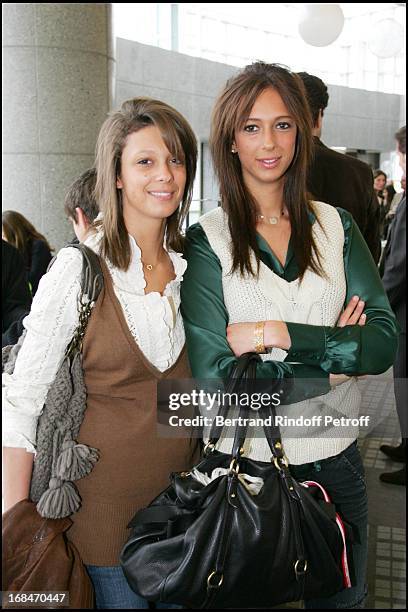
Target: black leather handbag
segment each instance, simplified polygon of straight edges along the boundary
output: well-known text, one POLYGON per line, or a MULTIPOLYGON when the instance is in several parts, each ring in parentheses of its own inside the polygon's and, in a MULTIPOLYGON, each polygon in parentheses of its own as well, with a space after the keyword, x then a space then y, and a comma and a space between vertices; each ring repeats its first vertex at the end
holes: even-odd
MULTIPOLYGON (((352 585, 348 563, 348 530, 330 502, 329 496, 318 483, 299 483, 291 476, 281 442, 279 429, 266 428, 265 432, 271 452, 271 463, 255 461, 241 455, 247 427, 237 427, 231 456, 214 449, 220 436, 213 427, 202 459, 196 467, 201 472, 210 473, 217 467, 227 468, 227 472, 203 486, 188 473, 171 473, 171 484, 146 508, 139 511, 129 525, 132 534, 121 552, 121 564, 131 589, 149 601, 178 604, 191 608, 267 608, 291 601, 328 596, 352 585), (264 483, 258 495, 251 494, 239 478, 240 473, 263 478, 264 483)), ((249 352, 240 358, 231 377, 228 391, 232 392, 240 378, 255 379, 258 355, 249 352)))

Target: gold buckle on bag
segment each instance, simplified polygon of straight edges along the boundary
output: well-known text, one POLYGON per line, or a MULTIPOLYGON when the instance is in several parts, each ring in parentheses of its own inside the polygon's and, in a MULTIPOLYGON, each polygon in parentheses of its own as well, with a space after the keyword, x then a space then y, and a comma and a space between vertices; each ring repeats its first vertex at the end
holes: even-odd
POLYGON ((286 456, 280 457, 282 458, 273 457, 273 461, 276 468, 280 471, 282 471, 282 468, 280 464, 278 462, 280 461, 287 469, 289 466, 289 464, 287 459, 286 456))
POLYGON ((233 458, 230 464, 230 468, 229 466, 230 471, 237 475, 238 475, 239 471, 239 464, 236 458, 233 458))
POLYGON ((210 453, 214 452, 215 448, 215 445, 213 443, 209 442, 205 445, 205 446, 203 450, 204 455, 207 456, 208 454, 208 449, 211 449, 210 453))

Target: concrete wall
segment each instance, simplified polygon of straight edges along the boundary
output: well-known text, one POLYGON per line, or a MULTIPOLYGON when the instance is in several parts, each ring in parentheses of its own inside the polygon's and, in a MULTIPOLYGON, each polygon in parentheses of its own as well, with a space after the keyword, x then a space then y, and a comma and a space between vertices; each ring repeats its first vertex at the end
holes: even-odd
POLYGON ((329 85, 329 104, 325 112, 323 128, 323 139, 328 146, 345 146, 352 149, 360 149, 382 153, 394 150, 395 146, 394 134, 400 126, 400 108, 402 95, 388 94, 332 85, 329 85))
POLYGON ((137 96, 149 96, 161 99, 177 108, 191 123, 199 140, 207 140, 209 133, 210 115, 214 101, 224 82, 235 73, 237 68, 142 44, 118 38, 116 42, 116 94, 115 103, 117 107, 126 99, 137 96))
POLYGON ((73 236, 72 224, 65 219, 63 203, 66 190, 73 180, 94 162, 94 152, 96 137, 111 103, 109 99, 110 81, 108 77, 111 64, 111 8, 109 4, 3 4, 3 209, 17 210, 27 217, 45 235, 57 250, 73 236))

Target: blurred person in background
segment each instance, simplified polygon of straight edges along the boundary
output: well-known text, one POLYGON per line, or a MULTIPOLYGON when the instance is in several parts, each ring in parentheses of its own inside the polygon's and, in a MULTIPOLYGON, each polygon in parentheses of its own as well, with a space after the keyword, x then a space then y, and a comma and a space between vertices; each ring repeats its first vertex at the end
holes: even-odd
POLYGON ((388 182, 390 183, 387 183, 384 189, 383 193, 387 200, 387 203, 391 203, 396 193, 396 191, 392 181, 388 182))
MULTIPOLYGON (((407 402, 406 379, 407 375, 406 366, 406 200, 405 195, 398 206, 394 219, 391 224, 388 238, 384 253, 384 263, 383 284, 400 326, 399 344, 393 370, 396 405, 402 437, 401 445, 395 447, 388 445, 382 445, 379 450, 395 461, 406 463, 407 402)), ((406 126, 402 126, 395 135, 397 142, 397 150, 404 175, 406 170, 406 126)), ((406 485, 406 464, 402 469, 391 473, 384 473, 379 476, 381 481, 392 484, 406 485)))
POLYGON ((308 189, 315 199, 344 209, 351 213, 363 236, 376 263, 378 262, 381 254, 379 209, 373 188, 372 171, 368 165, 360 160, 344 154, 339 153, 325 146, 321 139, 324 112, 328 104, 329 96, 327 87, 321 79, 306 72, 301 72, 297 74, 302 79, 312 115, 313 125, 313 158, 309 171, 307 183, 308 189))
POLYGON ((47 240, 22 214, 15 211, 7 210, 2 215, 2 238, 18 249, 22 255, 24 260, 32 295, 34 296, 37 290, 40 279, 45 273, 52 258, 51 252, 54 250, 49 244, 47 240))
POLYGON ((91 224, 97 217, 99 212, 99 208, 95 198, 96 168, 89 168, 82 173, 71 185, 66 194, 64 202, 64 209, 67 216, 72 223, 76 237, 72 242, 82 242, 87 238, 91 224))
POLYGON ((386 234, 388 225, 386 221, 386 218, 390 208, 390 204, 388 204, 387 199, 386 183, 387 179, 387 176, 382 170, 378 169, 374 171, 374 188, 379 206, 380 236, 382 240, 386 240, 386 234))
POLYGON ((405 196, 406 181, 406 177, 404 175, 401 179, 401 190, 400 192, 396 192, 392 200, 390 209, 387 216, 390 220, 392 220, 396 212, 397 208, 399 204, 405 196))
POLYGON ((378 202, 380 204, 382 204, 384 199, 384 191, 386 184, 387 179, 387 175, 380 169, 376 169, 374 172, 374 189, 377 196, 378 202))
POLYGON ((23 318, 29 313, 31 304, 31 294, 28 283, 27 278, 24 260, 20 252, 14 247, 4 240, 2 240, 2 348, 8 345, 16 344, 24 329, 22 322, 23 318))
POLYGON ((396 194, 396 190, 391 182, 385 186, 383 191, 384 201, 383 205, 386 212, 383 224, 383 232, 382 239, 386 240, 387 238, 390 221, 390 215, 389 215, 391 208, 391 204, 393 199, 396 194))

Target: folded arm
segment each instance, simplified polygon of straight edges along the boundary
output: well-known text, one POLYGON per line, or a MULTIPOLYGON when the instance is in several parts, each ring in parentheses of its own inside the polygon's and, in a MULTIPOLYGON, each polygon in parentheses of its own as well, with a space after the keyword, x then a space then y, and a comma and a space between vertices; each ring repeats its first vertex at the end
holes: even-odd
MULTIPOLYGON (((222 284, 222 269, 218 258, 210 246, 204 231, 198 224, 188 229, 185 257, 189 263, 181 285, 181 308, 186 333, 188 352, 193 376, 202 379, 227 379, 236 362, 236 358, 227 340, 228 313, 224 304, 222 284)), ((330 390, 329 375, 316 365, 271 360, 260 363, 257 368, 257 378, 268 379, 311 379, 303 391, 303 397, 299 397, 297 400, 326 393, 330 390)))
POLYGON ((349 213, 339 208, 345 230, 344 261, 347 286, 346 303, 356 294, 365 302, 364 313, 366 317, 365 325, 349 325, 345 327, 318 326, 295 323, 287 323, 291 344, 287 358, 297 359, 305 364, 318 363, 324 371, 352 375, 379 374, 387 370, 393 363, 397 347, 398 337, 398 325, 386 295, 377 269, 367 246, 356 224, 349 213))

